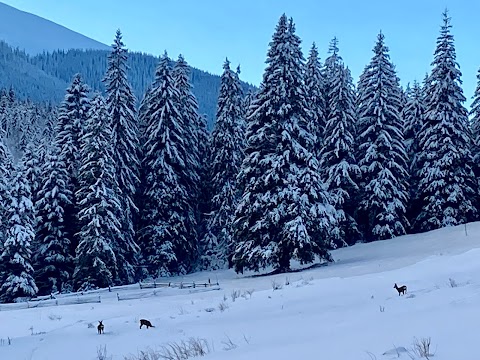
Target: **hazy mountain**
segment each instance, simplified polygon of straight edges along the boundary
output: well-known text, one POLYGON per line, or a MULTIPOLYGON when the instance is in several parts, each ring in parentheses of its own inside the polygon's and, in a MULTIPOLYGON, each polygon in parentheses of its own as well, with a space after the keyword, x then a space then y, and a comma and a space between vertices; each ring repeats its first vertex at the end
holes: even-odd
POLYGON ((92 39, 53 22, 32 14, 17 9, 0 2, 0 40, 3 40, 14 48, 18 48, 24 50, 28 54, 34 55, 46 51, 48 52, 60 49, 99 49, 108 50, 109 46, 92 39))

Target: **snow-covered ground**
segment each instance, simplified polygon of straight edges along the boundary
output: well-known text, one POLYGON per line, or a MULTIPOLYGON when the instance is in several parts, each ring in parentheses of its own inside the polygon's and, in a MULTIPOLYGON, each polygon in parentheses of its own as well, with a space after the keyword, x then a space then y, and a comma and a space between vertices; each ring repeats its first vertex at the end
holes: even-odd
POLYGON ((480 355, 476 349, 480 319, 480 223, 471 223, 466 227, 460 226, 368 244, 362 244, 332 252, 337 263, 289 274, 256 277, 251 274, 238 275, 231 271, 190 274, 181 280, 204 282, 209 278, 219 281, 220 290, 193 293, 186 289, 156 289, 156 296, 151 296, 153 289, 140 290, 138 285, 110 292, 99 292, 102 302, 86 304, 0 311, 0 359, 17 360, 91 360, 98 359, 97 350, 106 348, 108 358, 120 360, 150 348, 160 351, 162 346, 195 338, 205 339, 211 349, 205 359, 286 359, 329 359, 336 360, 403 359, 418 358, 412 350, 414 339, 431 338, 432 360, 479 360, 480 355), (408 285, 407 295, 400 297, 393 287, 394 282, 408 285), (148 319, 157 327, 139 330, 140 318, 148 319), (117 291, 121 298, 143 293, 143 299, 117 301, 117 291), (105 334, 97 335, 97 320, 104 320, 105 334), (244 295, 232 301, 233 292, 244 295), (273 291, 272 282, 282 286, 273 291), (228 308, 221 311, 221 304, 228 308))

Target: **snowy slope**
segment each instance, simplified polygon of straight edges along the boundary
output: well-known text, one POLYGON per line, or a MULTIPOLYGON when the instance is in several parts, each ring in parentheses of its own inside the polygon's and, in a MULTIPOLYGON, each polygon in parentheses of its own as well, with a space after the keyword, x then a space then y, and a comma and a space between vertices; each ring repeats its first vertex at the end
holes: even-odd
POLYGON ((197 273, 170 281, 205 281, 209 278, 219 280, 221 290, 191 293, 188 289, 156 289, 156 295, 149 289, 140 290, 137 285, 96 293, 103 301, 98 303, 15 310, 0 306, 0 359, 61 360, 98 360, 97 349, 107 348, 107 359, 118 360, 148 348, 160 351, 162 346, 187 340, 192 337, 205 339, 211 350, 204 359, 273 359, 277 360, 308 359, 362 360, 377 359, 420 359, 411 348, 415 339, 431 338, 431 360, 477 360, 476 342, 478 331, 480 299, 480 223, 471 223, 466 227, 460 226, 368 244, 361 244, 334 252, 335 264, 284 275, 254 277, 250 274, 238 275, 231 271, 197 273), (392 287, 395 282, 408 285, 407 295, 400 297, 392 287), (157 327, 140 331, 138 322, 142 318, 148 318, 157 327), (98 335, 95 327, 98 320, 103 320, 106 334, 98 335), (120 298, 142 296, 142 299, 117 301, 117 292, 120 298), (272 290, 272 281, 281 285, 282 289, 272 290), (233 291, 246 295, 232 300, 233 291), (220 303, 227 307, 221 312, 220 303), (254 290, 250 297, 246 290, 254 290))
POLYGON ((109 50, 108 46, 41 17, 25 12, 24 12, 0 2, 0 40, 4 41, 15 48, 17 47, 25 51, 29 54, 37 54, 46 51, 48 52, 60 49, 68 50, 73 48, 78 49, 98 49, 109 50))

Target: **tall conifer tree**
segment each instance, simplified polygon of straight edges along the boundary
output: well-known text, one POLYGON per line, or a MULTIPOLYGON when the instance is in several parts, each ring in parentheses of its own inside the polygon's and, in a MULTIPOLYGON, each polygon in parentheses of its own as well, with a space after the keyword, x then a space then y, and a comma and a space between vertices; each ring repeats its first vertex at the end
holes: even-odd
POLYGON ((198 227, 201 222, 199 208, 201 198, 202 186, 202 162, 206 154, 202 151, 207 140, 204 133, 205 126, 203 117, 199 113, 197 100, 192 91, 192 87, 190 81, 190 68, 182 55, 179 56, 173 68, 172 75, 174 86, 178 92, 177 105, 181 115, 183 133, 184 151, 183 155, 185 163, 181 172, 179 172, 180 182, 185 184, 188 189, 187 197, 183 216, 187 219, 186 229, 189 233, 187 237, 188 245, 183 245, 179 244, 179 249, 183 247, 186 251, 183 254, 179 253, 182 265, 183 271, 191 271, 197 259, 198 239, 198 227))
POLYGON ((419 187, 417 196, 421 204, 421 211, 415 221, 415 229, 419 231, 426 231, 442 227, 458 225, 474 219, 477 211, 474 205, 478 187, 472 167, 472 157, 471 153, 472 137, 468 122, 468 113, 463 104, 465 100, 461 86, 461 74, 456 61, 456 55, 453 36, 450 31, 451 27, 450 18, 446 10, 443 14, 443 20, 432 64, 433 68, 426 85, 426 108, 425 121, 419 135, 419 156, 421 167, 418 174, 419 187))
POLYGON ((121 238, 121 224, 119 217, 122 209, 116 190, 118 186, 115 175, 115 167, 112 152, 110 121, 104 100, 100 95, 96 95, 92 102, 92 106, 88 114, 87 123, 81 141, 81 166, 79 170, 79 189, 77 193, 79 212, 78 216, 80 228, 78 235, 79 240, 76 252, 74 279, 76 289, 81 289, 85 290, 98 287, 106 287, 118 281, 118 269, 117 256, 123 256, 121 252, 117 254, 116 249, 121 238))
POLYGON ((139 147, 138 130, 135 104, 136 100, 127 78, 127 54, 120 30, 117 30, 111 53, 109 54, 107 71, 104 80, 106 88, 106 106, 111 122, 113 149, 113 158, 115 165, 115 172, 118 185, 118 194, 122 205, 121 236, 115 250, 118 256, 117 261, 120 279, 125 283, 132 283, 135 279, 135 255, 139 248, 135 241, 134 220, 138 210, 135 204, 135 196, 139 182, 139 147))
POLYGON ((309 122, 310 127, 309 129, 315 137, 315 152, 316 156, 320 157, 320 152, 323 146, 325 129, 326 124, 327 110, 324 93, 325 89, 325 81, 324 76, 322 73, 322 66, 318 57, 318 50, 315 43, 311 47, 305 68, 305 84, 306 88, 308 105, 311 112, 311 119, 309 122))
POLYGON ((393 65, 390 61, 387 48, 384 42, 384 35, 380 33, 373 51, 374 55, 360 80, 362 85, 359 89, 359 127, 362 131, 359 135, 359 164, 362 172, 363 184, 364 189, 361 204, 362 215, 361 219, 367 241, 385 239, 405 234, 408 227, 408 222, 406 218, 406 207, 408 200, 407 182, 408 178, 406 154, 403 135, 403 126, 400 114, 400 89, 393 65))
POLYGON ((68 174, 69 188, 72 198, 70 199, 69 204, 65 209, 65 221, 68 226, 68 236, 71 242, 71 246, 70 253, 74 256, 76 248, 78 244, 75 235, 79 231, 77 220, 78 211, 76 193, 79 187, 78 182, 78 175, 81 159, 81 154, 80 147, 88 112, 90 108, 90 101, 88 97, 89 90, 78 73, 73 78, 72 83, 66 91, 65 97, 59 108, 55 144, 59 150, 59 154, 66 166, 68 174))
POLYGON ((408 219, 413 221, 418 214, 420 209, 420 205, 417 201, 418 180, 417 176, 419 172, 419 165, 420 165, 418 157, 419 153, 418 135, 424 123, 425 113, 425 108, 424 97, 420 85, 415 81, 409 94, 403 114, 404 116, 404 135, 408 160, 410 192, 409 190, 410 199, 408 209, 408 219))
POLYGON ((34 257, 35 279, 39 289, 39 294, 43 295, 58 291, 63 292, 71 290, 71 276, 73 272, 73 257, 69 250, 71 245, 64 219, 65 211, 72 198, 69 187, 68 174, 65 164, 59 154, 58 150, 54 145, 49 152, 44 163, 41 168, 41 177, 40 188, 35 206, 37 210, 35 243, 36 247, 34 257))
POLYGON ((3 247, 3 251, 0 257, 0 262, 7 265, 0 286, 0 299, 5 302, 11 302, 20 297, 32 297, 36 295, 38 291, 34 278, 34 272, 32 264, 32 251, 31 246, 34 239, 34 211, 31 199, 31 191, 24 175, 25 170, 24 165, 20 162, 17 166, 13 175, 8 206, 8 217, 6 237, 3 247))
POLYGON ((155 277, 178 273, 186 273, 190 268, 192 259, 196 254, 196 247, 191 238, 193 218, 186 216, 191 208, 190 179, 185 176, 187 172, 187 151, 185 135, 190 131, 185 128, 184 118, 179 108, 180 98, 179 92, 174 85, 170 60, 166 53, 161 59, 156 70, 155 78, 144 114, 146 132, 143 152, 144 156, 142 164, 144 169, 143 204, 140 235, 143 257, 147 271, 150 275, 155 277))
POLYGON ((300 48, 300 40, 296 34, 293 22, 282 15, 274 33, 267 56, 267 66, 259 92, 254 104, 255 111, 248 120, 246 156, 241 168, 239 178, 242 185, 243 194, 235 215, 235 233, 237 242, 233 259, 236 271, 247 269, 257 270, 267 266, 272 266, 278 271, 288 271, 291 259, 296 259, 303 263, 310 263, 318 256, 324 260, 330 260, 326 242, 326 236, 336 223, 336 215, 331 198, 319 176, 317 158, 313 155, 314 147, 314 137, 308 130, 308 107, 303 79, 304 69, 303 57, 300 48))
POLYGON ((236 180, 243 158, 243 143, 244 135, 243 131, 244 113, 242 106, 242 90, 240 81, 237 74, 230 69, 230 62, 226 60, 223 67, 224 71, 221 80, 220 90, 217 108, 217 115, 210 145, 210 156, 208 162, 208 168, 209 188, 211 196, 205 234, 202 240, 203 254, 203 267, 213 269, 225 267, 231 259, 233 253, 234 243, 232 229, 232 223, 235 209, 239 199, 239 193, 236 180))
POLYGON ((353 244, 361 238, 354 214, 358 204, 358 195, 359 191, 358 182, 360 180, 361 172, 355 156, 356 125, 355 93, 349 69, 338 65, 330 88, 329 99, 330 103, 328 107, 329 111, 326 126, 326 139, 322 148, 320 166, 325 175, 326 183, 335 200, 335 206, 341 218, 339 226, 340 233, 337 239, 333 239, 332 245, 336 247, 353 244))

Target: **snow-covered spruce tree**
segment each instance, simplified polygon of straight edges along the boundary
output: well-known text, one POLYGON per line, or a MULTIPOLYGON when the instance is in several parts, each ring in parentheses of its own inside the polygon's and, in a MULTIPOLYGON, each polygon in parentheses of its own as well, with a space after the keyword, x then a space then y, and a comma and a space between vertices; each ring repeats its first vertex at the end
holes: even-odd
MULTIPOLYGON (((476 178, 480 180, 480 68, 477 74, 477 84, 473 98, 470 111, 471 119, 472 145, 472 149, 473 167, 476 178)), ((478 205, 476 210, 480 209, 478 205)))
POLYGON ((243 131, 244 115, 241 83, 236 73, 230 69, 230 63, 227 58, 223 66, 224 71, 221 78, 220 90, 218 99, 216 119, 210 144, 210 154, 208 162, 209 188, 211 196, 206 224, 205 234, 202 240, 202 255, 203 269, 214 269, 223 268, 229 265, 234 249, 234 242, 232 230, 233 215, 240 196, 236 183, 236 178, 243 160, 243 147, 244 135, 243 131))
MULTIPOLYGON (((361 101, 361 95, 366 93, 366 90, 368 86, 368 82, 370 78, 369 74, 371 70, 371 64, 367 64, 364 68, 363 72, 360 74, 356 89, 356 107, 357 119, 356 126, 357 134, 363 134, 368 127, 368 123, 363 123, 360 114, 361 114, 367 111, 367 103, 361 101)), ((359 158, 360 154, 357 146, 357 161, 359 158)), ((357 141, 358 144, 358 138, 357 141)))
MULTIPOLYGON (((3 251, 3 246, 5 242, 8 226, 10 199, 10 188, 13 165, 13 160, 9 150, 5 144, 3 138, 0 138, 0 255, 3 251)), ((3 274, 5 274, 7 263, 0 262, 0 280, 4 279, 3 274)))
POLYGON ((311 112, 311 119, 309 122, 309 129, 315 137, 315 155, 320 159, 320 152, 323 146, 326 121, 326 112, 327 108, 325 102, 324 89, 325 91, 325 83, 322 71, 322 66, 319 60, 318 54, 318 50, 315 43, 312 44, 305 68, 305 82, 308 106, 311 112))
POLYGON ((73 78, 72 83, 66 91, 65 97, 58 111, 58 116, 55 143, 59 150, 59 154, 66 165, 69 178, 69 187, 72 198, 65 210, 65 221, 68 225, 67 229, 69 233, 68 236, 71 241, 71 254, 74 255, 76 248, 78 244, 74 235, 79 230, 77 222, 78 207, 77 206, 76 193, 78 190, 78 184, 77 177, 81 159, 80 140, 83 135, 85 124, 90 106, 90 101, 88 97, 88 87, 84 84, 80 75, 76 74, 73 78))
POLYGON ((261 86, 254 104, 255 112, 248 118, 246 157, 242 164, 238 178, 244 191, 236 211, 234 224, 236 244, 233 262, 237 272, 249 269, 257 271, 261 268, 272 266, 279 272, 289 270, 291 258, 306 264, 314 261, 316 255, 323 260, 331 260, 325 239, 329 231, 336 223, 336 214, 329 194, 319 176, 317 158, 313 155, 314 137, 307 131, 308 107, 303 79, 304 67, 299 38, 295 33, 293 21, 282 15, 274 33, 267 56, 267 65, 261 86))
POLYGON ((427 84, 426 93, 426 108, 425 121, 419 135, 419 159, 421 166, 418 176, 418 191, 417 196, 420 201, 421 209, 420 213, 415 220, 414 229, 418 231, 426 231, 443 227, 461 224, 474 219, 477 212, 474 205, 478 187, 472 167, 472 157, 471 153, 472 137, 468 122, 468 113, 463 104, 465 100, 461 87, 461 73, 456 62, 456 55, 450 21, 447 10, 443 14, 443 21, 432 64, 433 68, 427 84))
POLYGON ((58 128, 57 127, 57 120, 58 116, 56 107, 48 106, 46 110, 45 124, 42 133, 41 139, 45 144, 50 144, 54 142, 57 134, 56 132, 58 128))
POLYGON ((121 204, 116 190, 118 186, 115 175, 115 166, 112 154, 111 132, 110 121, 104 100, 101 95, 96 95, 93 100, 89 111, 85 128, 81 141, 81 166, 78 173, 79 187, 77 194, 79 210, 78 216, 80 229, 78 235, 78 246, 76 250, 75 269, 73 276, 75 289, 86 289, 109 286, 114 282, 119 282, 118 276, 117 257, 123 257, 122 251, 117 252, 116 248, 122 240, 120 232, 121 224, 120 220, 121 204))
POLYGON ((409 176, 409 191, 410 199, 407 211, 407 218, 412 221, 418 215, 419 205, 416 200, 416 193, 418 186, 418 180, 416 175, 418 174, 418 154, 419 150, 418 139, 418 134, 424 122, 425 110, 424 98, 420 85, 415 81, 412 88, 410 89, 406 105, 403 112, 404 122, 404 132, 405 144, 408 160, 409 176))
POLYGON ((200 152, 205 145, 206 138, 204 131, 203 117, 199 115, 197 101, 192 91, 192 87, 190 83, 190 68, 182 55, 179 56, 173 67, 172 75, 174 86, 178 92, 178 100, 177 107, 182 117, 182 126, 178 129, 183 129, 184 154, 183 155, 185 163, 183 170, 178 173, 180 182, 185 184, 188 190, 187 194, 187 201, 183 216, 187 219, 186 225, 189 232, 186 239, 189 243, 188 245, 180 243, 176 244, 178 260, 182 263, 183 272, 192 270, 198 257, 198 226, 201 222, 199 210, 199 202, 201 198, 202 184, 202 162, 206 154, 200 152))
POLYGON ((33 276, 34 272, 31 261, 31 244, 34 239, 34 216, 33 205, 30 199, 31 195, 30 188, 24 175, 24 167, 22 163, 18 163, 12 178, 9 203, 8 214, 7 231, 2 253, 0 257, 0 263, 7 265, 1 282, 0 291, 0 299, 4 302, 11 302, 20 297, 32 297, 36 295, 38 290, 33 276))
POLYGON ((335 200, 335 206, 340 216, 340 236, 331 244, 335 247, 354 244, 358 240, 362 238, 354 216, 357 205, 359 189, 358 184, 361 174, 355 155, 355 150, 356 131, 355 126, 356 120, 355 93, 351 75, 349 69, 342 66, 337 66, 328 98, 330 102, 325 134, 325 141, 321 152, 320 167, 326 174, 325 179, 328 188, 335 200))
POLYGON ((115 248, 119 277, 122 283, 131 283, 135 281, 135 266, 136 259, 135 254, 140 250, 135 241, 135 235, 134 222, 138 209, 135 204, 135 196, 139 182, 139 147, 138 130, 135 105, 136 100, 134 96, 130 85, 127 79, 127 51, 123 45, 121 31, 117 30, 111 52, 108 58, 108 66, 104 81, 106 89, 106 104, 111 123, 113 148, 113 157, 115 165, 115 172, 118 185, 118 192, 122 207, 121 218, 121 238, 115 248))
MULTIPOLYGON (((249 89, 244 97, 243 102, 244 118, 244 122, 243 127, 246 131, 247 121, 246 123, 246 118, 250 116, 252 113, 252 106, 256 98, 257 94, 255 90, 251 89, 249 89)), ((244 138, 244 142, 245 144, 245 140, 244 138)))
POLYGON ((9 121, 8 116, 8 112, 10 105, 8 95, 5 89, 2 89, 0 95, 0 126, 2 137, 3 137, 7 136, 8 132, 9 121))
POLYGON ((404 112, 404 132, 405 144, 409 162, 409 168, 413 171, 416 156, 418 155, 418 134, 424 123, 425 109, 424 99, 421 88, 418 82, 415 81, 409 93, 404 112))
POLYGON ((60 152, 65 158, 68 172, 72 178, 76 178, 77 173, 80 165, 80 140, 82 136, 90 104, 88 97, 88 87, 84 84, 80 75, 76 74, 73 78, 70 86, 66 91, 65 97, 59 109, 57 125, 57 136, 55 141, 60 150, 60 152))
POLYGON ((146 141, 145 137, 146 133, 147 121, 148 110, 148 106, 151 101, 152 88, 153 84, 150 84, 147 88, 140 102, 139 108, 137 113, 138 123, 139 134, 140 150, 140 159, 143 159, 141 152, 142 150, 142 146, 146 141))
POLYGON ((40 173, 40 188, 35 206, 37 210, 36 219, 35 249, 34 258, 35 280, 41 295, 57 292, 65 292, 71 290, 71 276, 73 272, 73 257, 69 250, 71 246, 64 218, 65 209, 72 198, 69 187, 68 175, 65 163, 59 155, 58 150, 54 145, 48 153, 40 173))
MULTIPOLYGON (((205 114, 199 116, 199 128, 197 134, 199 147, 197 152, 200 154, 199 163, 199 198, 197 206, 198 218, 197 222, 199 224, 197 232, 200 237, 204 233, 205 219, 205 215, 207 212, 207 207, 210 197, 208 167, 207 163, 211 157, 210 153, 211 149, 209 148, 210 142, 210 133, 207 128, 207 118, 205 114)), ((244 143, 244 137, 241 142, 242 146, 244 143)), ((243 126, 243 133, 245 132, 243 126)))
POLYGON ((325 105, 325 117, 330 111, 329 107, 330 103, 329 95, 333 86, 338 67, 344 67, 342 58, 339 54, 338 40, 335 36, 330 42, 328 51, 329 55, 325 60, 323 70, 323 93, 325 105))
POLYGON ((363 191, 361 203, 361 214, 360 221, 366 241, 386 239, 405 234, 408 227, 408 222, 406 218, 406 207, 408 200, 407 179, 407 157, 405 149, 403 134, 403 126, 400 114, 400 90, 394 67, 390 61, 388 53, 388 49, 384 43, 384 35, 380 33, 373 51, 374 55, 361 78, 362 86, 359 93, 359 122, 362 131, 359 135, 359 155, 358 159, 362 174, 362 185, 363 191))
POLYGON ((194 219, 185 217, 191 208, 190 183, 186 181, 187 164, 186 157, 187 148, 184 137, 188 130, 184 128, 184 119, 178 107, 180 96, 178 91, 175 87, 169 57, 165 53, 156 69, 155 80, 148 100, 148 108, 145 112, 146 126, 145 142, 143 151, 144 157, 142 163, 144 174, 142 188, 144 192, 142 196, 143 207, 141 217, 140 244, 145 267, 150 275, 154 277, 163 276, 176 273, 185 273, 189 268, 189 262, 196 253, 196 247, 189 236, 195 231, 191 227, 194 219))
POLYGON ((31 199, 34 206, 37 200, 38 193, 40 189, 40 180, 41 164, 43 164, 45 159, 44 156, 45 155, 39 141, 33 141, 28 143, 26 147, 21 160, 25 167, 25 176, 30 186, 31 190, 32 197, 31 199))

